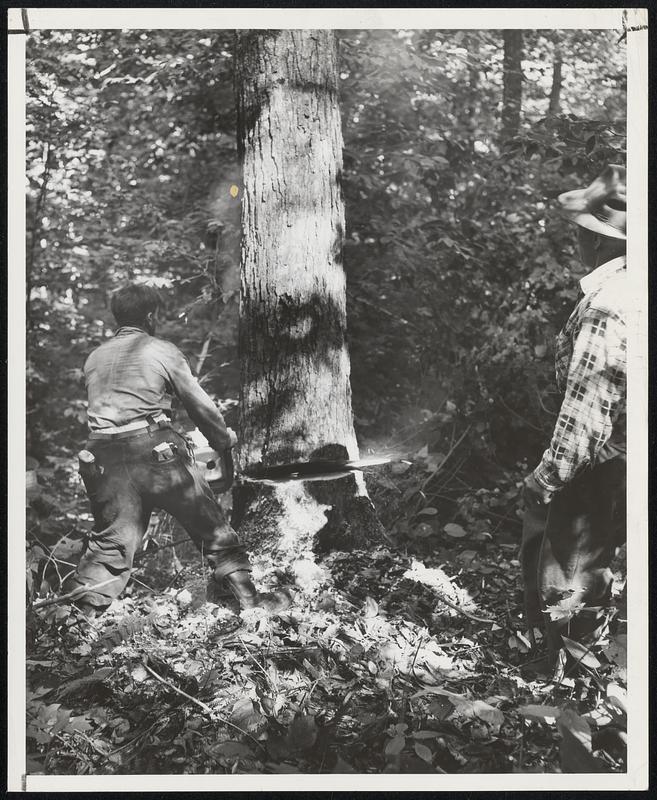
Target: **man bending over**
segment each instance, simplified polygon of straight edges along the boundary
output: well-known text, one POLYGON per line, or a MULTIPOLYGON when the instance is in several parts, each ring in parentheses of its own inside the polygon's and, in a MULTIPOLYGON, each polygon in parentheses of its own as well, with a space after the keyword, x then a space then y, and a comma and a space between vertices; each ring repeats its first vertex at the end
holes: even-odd
POLYGON ((85 448, 93 455, 92 477, 87 473, 85 480, 95 524, 87 540, 79 565, 67 588, 90 587, 74 601, 88 617, 97 616, 122 592, 129 580, 134 557, 146 531, 152 511, 157 508, 167 511, 181 524, 213 570, 213 580, 229 588, 244 608, 259 606, 275 613, 289 607, 289 598, 284 592, 258 593, 252 581, 248 557, 235 531, 230 526, 210 487, 195 464, 192 445, 170 425, 172 395, 177 396, 190 417, 216 451, 221 452, 235 444, 220 413, 191 372, 188 362, 176 345, 155 337, 160 297, 154 288, 144 285, 128 285, 112 295, 111 306, 118 328, 114 337, 93 351, 83 366, 88 397, 89 439, 85 448))

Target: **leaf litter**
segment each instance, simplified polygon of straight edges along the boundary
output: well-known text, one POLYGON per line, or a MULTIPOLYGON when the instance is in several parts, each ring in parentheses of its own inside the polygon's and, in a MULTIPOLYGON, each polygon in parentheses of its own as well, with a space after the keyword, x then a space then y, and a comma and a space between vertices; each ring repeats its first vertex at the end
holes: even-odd
MULTIPOLYGON (((295 603, 286 613, 272 618, 257 608, 239 613, 235 607, 207 601, 201 564, 187 564, 174 582, 149 570, 147 558, 137 574, 142 578, 95 623, 92 636, 79 631, 72 608, 56 606, 29 611, 28 682, 28 752, 31 771, 44 774, 204 773, 449 773, 619 771, 625 768, 625 752, 613 746, 596 750, 602 732, 622 731, 625 724, 625 636, 609 636, 589 650, 568 639, 566 644, 585 672, 554 686, 544 676, 527 674, 524 667, 544 651, 523 623, 517 551, 510 536, 481 535, 486 524, 464 511, 458 523, 438 525, 424 538, 393 530, 397 546, 302 556, 296 564, 272 566, 271 554, 253 554, 255 581, 262 586, 293 585, 295 603)), ((428 513, 416 515, 428 524, 441 515, 428 505, 428 513)), ((485 510, 485 497, 477 493, 476 508, 485 510)), ((412 481, 412 467, 402 477, 412 481)))

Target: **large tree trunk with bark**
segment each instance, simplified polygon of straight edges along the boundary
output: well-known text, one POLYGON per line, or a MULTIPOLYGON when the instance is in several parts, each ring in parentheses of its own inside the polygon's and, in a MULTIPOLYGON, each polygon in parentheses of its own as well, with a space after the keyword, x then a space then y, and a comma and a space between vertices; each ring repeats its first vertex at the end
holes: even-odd
MULTIPOLYGON (((239 32, 236 41, 236 89, 238 105, 238 138, 243 164, 240 330, 241 387, 240 464, 242 470, 316 458, 356 458, 358 454, 351 406, 350 365, 346 342, 346 291, 342 257, 344 207, 341 189, 342 139, 337 93, 337 47, 332 31, 293 31, 239 32)), ((284 483, 274 486, 240 481, 235 490, 233 522, 248 545, 255 550, 275 550, 280 560, 305 558, 325 548, 362 546, 382 532, 360 474, 329 481, 284 483)))
POLYGON ((522 100, 522 61, 523 35, 521 30, 509 29, 503 31, 504 45, 503 76, 503 89, 501 139, 503 141, 517 134, 519 129, 522 100))

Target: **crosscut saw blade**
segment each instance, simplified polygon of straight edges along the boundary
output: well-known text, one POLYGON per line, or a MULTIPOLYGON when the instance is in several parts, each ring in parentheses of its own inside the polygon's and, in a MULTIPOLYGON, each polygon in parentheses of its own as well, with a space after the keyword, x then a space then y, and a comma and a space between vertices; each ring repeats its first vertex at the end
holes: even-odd
POLYGON ((260 467, 240 476, 242 480, 259 483, 276 484, 291 481, 309 481, 332 480, 338 479, 368 467, 382 465, 391 462, 392 457, 368 457, 363 459, 349 460, 331 460, 319 459, 301 462, 297 462, 267 467, 260 467))

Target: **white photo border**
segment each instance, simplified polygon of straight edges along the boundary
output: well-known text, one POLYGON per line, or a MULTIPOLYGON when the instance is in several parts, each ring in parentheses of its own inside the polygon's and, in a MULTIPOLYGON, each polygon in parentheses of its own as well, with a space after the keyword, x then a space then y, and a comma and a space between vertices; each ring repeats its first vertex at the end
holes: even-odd
POLYGON ((25 775, 25 523, 24 495, 25 441, 25 227, 25 36, 21 9, 8 9, 8 425, 9 470, 8 485, 8 791, 335 791, 596 790, 644 790, 648 788, 648 321, 648 38, 646 9, 598 8, 299 9, 179 8, 26 8, 30 29, 236 29, 301 28, 572 29, 610 29, 627 34, 628 136, 627 168, 628 212, 628 277, 636 303, 629 320, 628 365, 628 516, 628 589, 628 770, 622 774, 582 775, 553 774, 445 775, 174 775, 89 776, 25 775))

